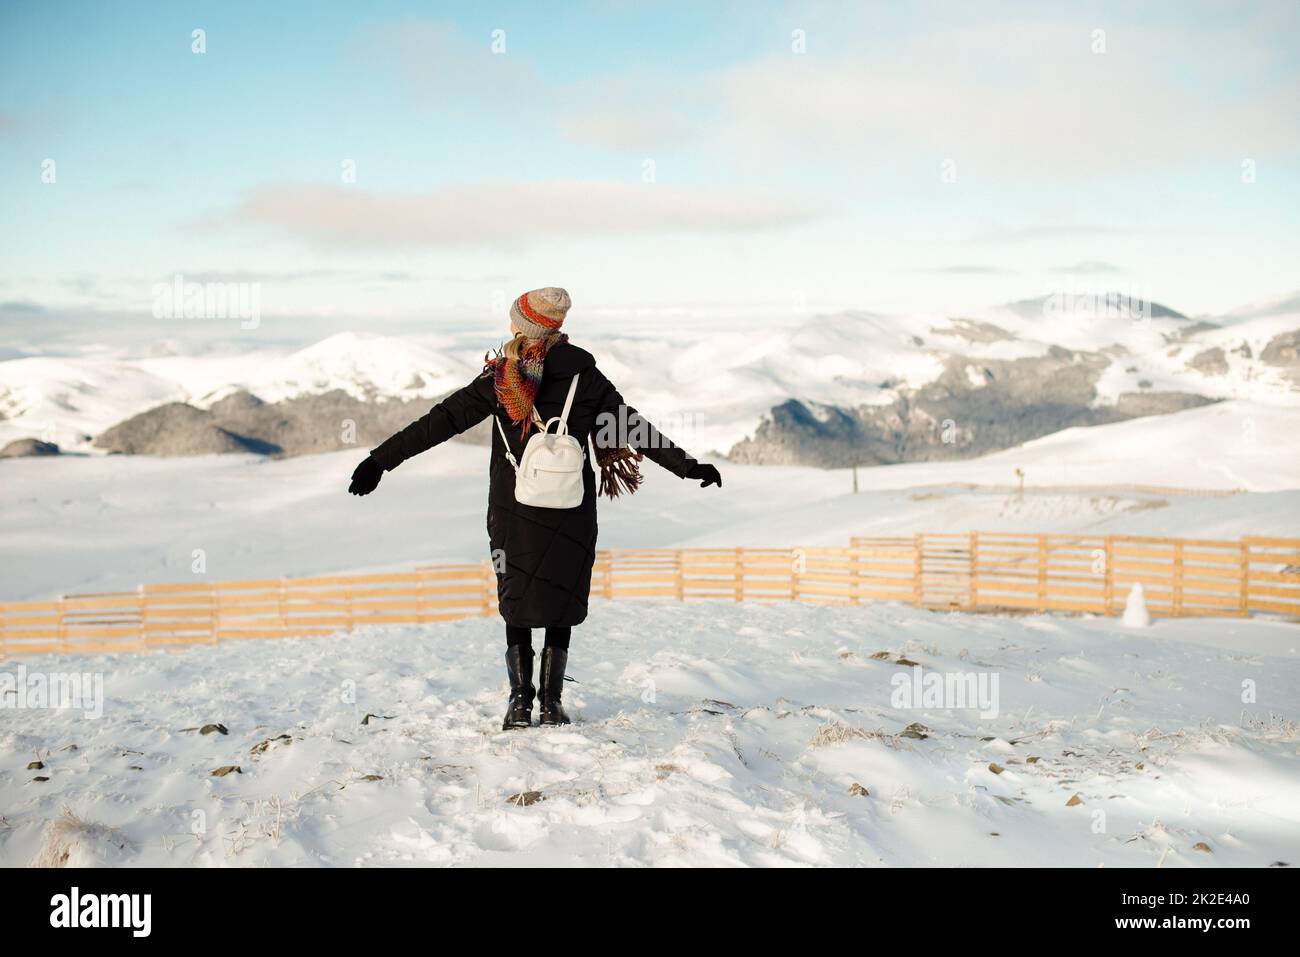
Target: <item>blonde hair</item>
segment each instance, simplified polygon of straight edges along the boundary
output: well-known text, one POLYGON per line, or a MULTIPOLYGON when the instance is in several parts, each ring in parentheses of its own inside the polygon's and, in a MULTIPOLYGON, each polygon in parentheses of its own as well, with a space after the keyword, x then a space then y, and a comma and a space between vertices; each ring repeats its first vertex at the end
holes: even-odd
MULTIPOLYGON (((501 349, 501 354, 511 361, 519 361, 524 348, 528 343, 540 340, 528 337, 522 332, 512 327, 513 334, 512 338, 504 343, 501 349)), ((557 330, 539 338, 543 340, 553 340, 558 339, 561 333, 557 330)))
POLYGON ((515 331, 512 338, 503 345, 501 350, 501 354, 511 361, 519 361, 522 349, 529 340, 522 332, 515 331))

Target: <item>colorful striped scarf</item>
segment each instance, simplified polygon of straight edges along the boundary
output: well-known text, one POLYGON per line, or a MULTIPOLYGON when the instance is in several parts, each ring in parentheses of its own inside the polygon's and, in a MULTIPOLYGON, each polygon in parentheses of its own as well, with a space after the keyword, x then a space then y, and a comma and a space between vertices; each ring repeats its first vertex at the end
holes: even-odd
POLYGON ((495 392, 511 421, 521 428, 521 438, 526 437, 531 426, 535 399, 542 379, 546 354, 554 344, 568 341, 567 334, 560 333, 534 339, 527 339, 520 351, 520 358, 514 361, 500 350, 496 356, 485 356, 483 375, 493 375, 495 392))

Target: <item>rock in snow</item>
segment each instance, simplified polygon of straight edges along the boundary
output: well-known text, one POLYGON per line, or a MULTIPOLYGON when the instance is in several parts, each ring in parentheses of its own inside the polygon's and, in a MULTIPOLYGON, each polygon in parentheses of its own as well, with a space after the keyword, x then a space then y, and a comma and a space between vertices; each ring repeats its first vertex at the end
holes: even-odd
POLYGON ((42 456, 58 455, 60 450, 57 444, 32 438, 24 438, 12 441, 0 448, 0 458, 8 458, 42 456))

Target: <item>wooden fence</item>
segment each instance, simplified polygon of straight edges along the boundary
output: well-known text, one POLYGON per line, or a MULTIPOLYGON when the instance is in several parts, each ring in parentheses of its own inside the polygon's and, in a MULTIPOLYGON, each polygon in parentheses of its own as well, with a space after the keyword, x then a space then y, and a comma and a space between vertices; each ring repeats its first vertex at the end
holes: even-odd
POLYGON ((486 563, 421 568, 408 572, 234 581, 144 585, 132 592, 69 595, 56 600, 0 603, 0 654, 142 650, 247 639, 324 635, 366 624, 393 624, 435 622, 489 614, 495 609, 495 579, 486 563))
MULTIPOLYGON (((1132 585, 1142 583, 1150 613, 1165 616, 1244 616, 1258 611, 1300 618, 1300 538, 1245 537, 1235 541, 1119 535, 1098 536, 1057 534, 971 532, 915 535, 912 540, 914 603, 928 607, 981 611, 1015 610, 1058 611, 1111 615, 1123 608, 1132 585)), ((896 548, 903 539, 852 539, 855 548, 896 548)))
MULTIPOLYGON (((1143 583, 1151 613, 1164 616, 1276 614, 1300 618, 1300 539, 1251 537, 1235 541, 1143 537, 997 533, 954 533, 881 538, 854 538, 849 548, 750 548, 628 549, 600 551, 593 574, 593 594, 611 599, 666 597, 680 600, 793 601, 820 603, 907 602, 921 607, 974 611, 1030 610, 1115 614, 1135 581, 1143 583)), ((489 615, 496 611, 496 578, 489 563, 426 566, 407 572, 148 585, 131 592, 71 595, 55 600, 0 603, 0 655, 48 653, 134 651, 245 639, 322 635, 369 624, 415 624, 489 615)))

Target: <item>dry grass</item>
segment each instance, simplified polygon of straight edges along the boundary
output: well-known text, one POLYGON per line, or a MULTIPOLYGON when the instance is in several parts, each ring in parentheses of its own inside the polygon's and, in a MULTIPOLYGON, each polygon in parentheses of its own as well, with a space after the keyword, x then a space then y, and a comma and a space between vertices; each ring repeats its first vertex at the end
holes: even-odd
POLYGON ((1277 737, 1286 740, 1293 739, 1300 736, 1300 722, 1289 719, 1280 714, 1270 712, 1266 715, 1251 715, 1243 709, 1241 717, 1241 724, 1243 728, 1271 737, 1277 737))
POLYGON ((870 731, 841 722, 834 721, 821 726, 808 745, 813 748, 819 748, 832 746, 853 740, 879 738, 883 736, 881 732, 870 731))
POLYGON ((49 823, 43 833, 40 847, 29 865, 34 868, 57 868, 94 866, 109 863, 109 859, 126 848, 129 842, 119 829, 83 820, 69 808, 64 808, 59 817, 49 823))

